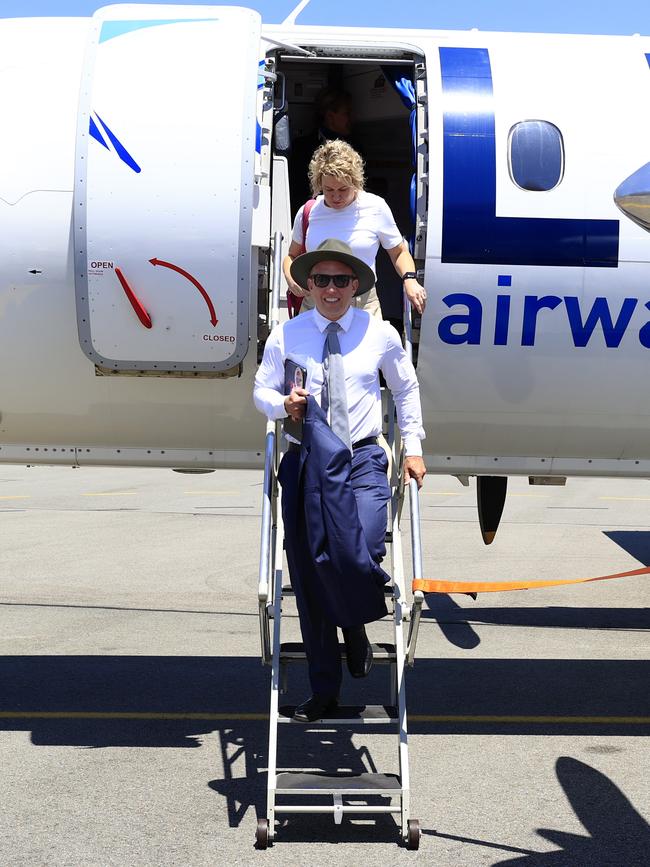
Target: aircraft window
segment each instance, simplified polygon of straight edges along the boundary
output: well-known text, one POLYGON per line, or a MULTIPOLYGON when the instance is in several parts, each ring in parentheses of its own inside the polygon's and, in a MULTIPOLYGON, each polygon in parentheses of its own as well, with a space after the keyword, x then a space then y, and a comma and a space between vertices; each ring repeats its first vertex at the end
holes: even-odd
POLYGON ((511 178, 516 185, 523 189, 533 191, 548 191, 557 186, 562 179, 564 168, 564 147, 562 135, 559 129, 550 122, 539 120, 528 120, 516 124, 510 129, 508 161, 511 178))

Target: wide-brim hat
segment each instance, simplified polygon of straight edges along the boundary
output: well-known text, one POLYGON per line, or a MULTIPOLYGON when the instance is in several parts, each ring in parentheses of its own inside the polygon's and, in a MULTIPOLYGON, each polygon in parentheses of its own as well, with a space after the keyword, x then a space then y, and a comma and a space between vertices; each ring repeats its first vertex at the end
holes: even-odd
POLYGON ((353 270, 359 283, 359 287, 354 295, 357 296, 369 291, 375 283, 375 276, 373 270, 364 262, 353 255, 351 249, 345 242, 335 239, 327 239, 320 244, 317 249, 303 254, 295 258, 290 267, 290 272, 294 281, 304 289, 308 288, 307 279, 311 270, 315 264, 325 261, 338 261, 347 265, 353 270))

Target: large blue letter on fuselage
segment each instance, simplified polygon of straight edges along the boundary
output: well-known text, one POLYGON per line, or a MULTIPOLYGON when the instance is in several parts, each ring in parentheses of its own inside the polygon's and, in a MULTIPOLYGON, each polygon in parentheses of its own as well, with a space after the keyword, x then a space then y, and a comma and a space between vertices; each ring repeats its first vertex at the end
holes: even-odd
POLYGON ((442 262, 449 263, 607 267, 618 267, 619 220, 526 218, 496 217, 496 167, 495 122, 491 66, 487 49, 440 47, 440 56, 444 101, 444 136, 442 262))

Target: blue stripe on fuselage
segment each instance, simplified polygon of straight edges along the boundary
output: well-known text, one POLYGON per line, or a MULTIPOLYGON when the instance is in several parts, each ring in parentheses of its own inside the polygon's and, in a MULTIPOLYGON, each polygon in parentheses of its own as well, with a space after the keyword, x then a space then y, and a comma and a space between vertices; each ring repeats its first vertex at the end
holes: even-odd
POLYGON ((108 150, 110 150, 99 130, 92 116, 89 119, 89 133, 91 136, 108 150))
MULTIPOLYGON (((117 137, 105 123, 99 115, 95 112, 96 117, 110 141, 120 159, 136 173, 141 173, 141 168, 117 137)), ((102 144, 106 147, 108 146, 102 140, 102 144)), ((91 135, 93 133, 91 126, 91 135)), ((95 128, 99 131, 95 124, 95 128)))
POLYGON ((201 19, 195 18, 190 19, 181 19, 117 20, 107 21, 103 23, 100 31, 99 42, 100 44, 109 40, 144 28, 157 27, 171 24, 186 23, 193 23, 211 21, 216 21, 219 19, 211 18, 201 19))
POLYGON ((444 103, 444 140, 442 261, 446 263, 610 267, 618 267, 619 220, 516 218, 496 217, 496 167, 495 122, 491 67, 487 49, 440 47, 440 56, 444 103))

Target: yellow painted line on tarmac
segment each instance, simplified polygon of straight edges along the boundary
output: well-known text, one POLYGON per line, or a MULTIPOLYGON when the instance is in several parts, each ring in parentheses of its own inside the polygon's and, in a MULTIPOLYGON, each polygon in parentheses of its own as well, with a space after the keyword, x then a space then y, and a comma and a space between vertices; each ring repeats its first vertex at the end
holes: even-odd
POLYGON ((83 493, 80 495, 87 497, 101 497, 124 496, 128 496, 135 495, 139 492, 133 491, 124 491, 122 492, 95 492, 83 493))
POLYGON ((545 495, 528 493, 512 493, 507 496, 515 497, 534 498, 549 498, 549 495, 545 495))
POLYGON ((17 500, 26 499, 30 498, 30 495, 2 495, 4 496, 0 496, 0 500, 17 500))
POLYGON ((241 493, 238 491, 220 491, 208 490, 206 491, 196 490, 194 491, 184 491, 183 493, 186 495, 205 495, 236 496, 241 493))
POLYGON ((34 711, 0 711, 0 719, 54 719, 145 720, 240 720, 268 720, 268 713, 220 713, 198 712, 130 712, 126 711, 108 712, 78 711, 54 711, 50 712, 34 711))
POLYGON ((650 497, 626 497, 606 496, 602 496, 598 498, 601 500, 628 501, 650 501, 650 497))
POLYGON ((451 722, 466 723, 502 723, 515 724, 528 723, 551 724, 594 724, 645 725, 650 724, 650 717, 620 716, 565 716, 509 715, 505 716, 495 715, 421 715, 416 714, 407 716, 410 722, 432 722, 447 723, 451 722))
MULTIPOLYGON (((188 712, 140 712, 118 711, 114 712, 74 711, 0 711, 0 719, 40 719, 49 720, 76 719, 99 720, 156 720, 171 721, 178 720, 233 721, 268 721, 268 713, 188 712)), ((517 725, 524 723, 573 725, 578 724, 607 725, 650 725, 650 716, 601 716, 515 715, 444 715, 408 714, 409 722, 454 723, 492 723, 517 725)))

